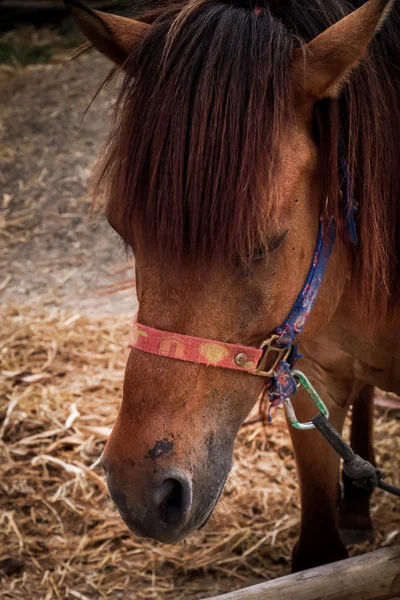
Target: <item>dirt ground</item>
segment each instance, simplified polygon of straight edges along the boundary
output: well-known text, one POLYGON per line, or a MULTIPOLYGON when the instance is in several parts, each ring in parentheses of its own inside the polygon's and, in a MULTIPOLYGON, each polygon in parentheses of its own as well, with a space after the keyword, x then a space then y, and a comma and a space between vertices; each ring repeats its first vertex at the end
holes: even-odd
MULTIPOLYGON (((98 461, 119 406, 130 321, 136 306, 132 269, 117 238, 99 211, 90 219, 91 172, 108 130, 113 90, 102 91, 84 118, 85 111, 108 71, 109 63, 98 54, 85 55, 63 68, 64 58, 55 52, 46 63, 22 64, 16 56, 0 67, 0 362, 0 596, 12 600, 53 600, 99 598, 134 600, 187 600, 206 597, 290 572, 290 553, 299 529, 299 500, 293 453, 282 415, 267 429, 259 425, 244 428, 235 448, 235 467, 216 516, 205 529, 173 548, 131 537, 109 500, 98 461)), ((385 398, 383 407, 377 408, 377 440, 379 464, 387 469, 389 480, 398 484, 400 415, 396 401, 389 407, 385 398)), ((393 498, 377 492, 372 509, 376 532, 375 544, 351 548, 353 554, 400 542, 400 506, 393 498)), ((40 36, 41 56, 48 54, 47 34, 28 31, 22 38, 40 36)))
POLYGON ((110 295, 103 293, 117 281, 121 284, 132 277, 129 266, 116 234, 110 228, 101 212, 91 216, 90 180, 92 168, 101 149, 108 128, 112 90, 101 92, 85 117, 85 112, 111 65, 99 55, 92 54, 84 56, 65 66, 61 57, 52 64, 38 64, 16 69, 0 68, 0 188, 0 288, 2 301, 18 300, 25 303, 39 296, 44 304, 61 303, 66 306, 112 314, 127 312, 134 314, 135 298, 132 291, 110 295))

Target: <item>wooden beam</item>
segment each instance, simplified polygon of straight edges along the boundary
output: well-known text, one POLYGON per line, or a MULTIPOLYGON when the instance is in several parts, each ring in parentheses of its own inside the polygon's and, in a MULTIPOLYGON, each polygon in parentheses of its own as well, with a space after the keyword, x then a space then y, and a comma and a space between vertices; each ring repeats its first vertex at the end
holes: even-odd
POLYGON ((400 597, 400 546, 380 550, 338 562, 311 569, 225 594, 216 596, 206 600, 387 600, 400 597))

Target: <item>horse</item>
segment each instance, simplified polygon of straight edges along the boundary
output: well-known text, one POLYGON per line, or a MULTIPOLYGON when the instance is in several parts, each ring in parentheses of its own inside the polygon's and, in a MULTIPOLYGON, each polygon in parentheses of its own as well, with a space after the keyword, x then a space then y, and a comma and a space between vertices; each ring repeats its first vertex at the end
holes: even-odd
MULTIPOLYGON (((135 534, 168 543, 177 542, 207 523, 218 501, 232 465, 233 447, 237 432, 261 394, 267 394, 273 406, 291 397, 299 421, 310 421, 316 409, 293 371, 294 362, 326 403, 333 426, 340 432, 349 407, 353 406, 352 445, 360 455, 374 463, 372 441, 373 387, 400 394, 399 290, 400 252, 400 180, 397 159, 400 124, 400 4, 386 0, 307 0, 188 0, 154 5, 134 20, 90 9, 76 0, 65 0, 70 14, 92 45, 111 60, 122 77, 111 130, 97 169, 96 197, 104 194, 106 218, 135 256, 139 308, 124 378, 122 404, 102 456, 109 492, 128 528, 135 534)), ((301 494, 301 526, 291 565, 295 571, 347 558, 346 542, 370 538, 369 493, 355 487, 345 476, 341 487, 339 458, 317 430, 291 430, 301 494)))

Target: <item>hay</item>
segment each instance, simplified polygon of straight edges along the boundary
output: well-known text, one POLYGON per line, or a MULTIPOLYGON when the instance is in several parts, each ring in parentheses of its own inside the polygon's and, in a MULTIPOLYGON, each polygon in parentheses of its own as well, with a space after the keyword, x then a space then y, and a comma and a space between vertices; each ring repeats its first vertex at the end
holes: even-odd
MULTIPOLYGON (((134 539, 126 530, 108 497, 98 459, 115 418, 121 394, 129 320, 108 317, 90 318, 55 308, 47 310, 26 306, 3 308, 1 356, 2 362, 0 417, 0 479, 1 493, 0 534, 0 592, 1 598, 62 599, 70 598, 155 599, 172 600, 202 598, 288 573, 291 549, 298 533, 299 505, 294 458, 282 415, 277 415, 273 424, 265 428, 259 424, 243 427, 236 448, 234 469, 217 514, 205 529, 175 547, 134 539)), ((391 481, 399 484, 400 413, 379 408, 377 412, 376 443, 379 464, 386 470, 391 481)), ((373 516, 376 527, 376 547, 399 543, 400 505, 399 500, 379 492, 374 495, 373 516)), ((353 549, 356 553, 371 550, 372 545, 353 549)))

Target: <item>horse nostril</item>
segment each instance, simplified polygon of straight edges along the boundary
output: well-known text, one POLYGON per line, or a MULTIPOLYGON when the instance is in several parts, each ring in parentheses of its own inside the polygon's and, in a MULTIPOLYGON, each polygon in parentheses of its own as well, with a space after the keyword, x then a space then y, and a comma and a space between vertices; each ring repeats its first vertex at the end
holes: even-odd
POLYGON ((108 462, 108 472, 106 478, 111 497, 122 517, 132 532, 142 537, 151 538, 170 543, 178 540, 184 533, 185 528, 190 522, 193 494, 191 480, 179 469, 162 470, 155 479, 152 473, 142 473, 143 479, 136 478, 132 482, 128 476, 121 480, 121 471, 115 472, 108 462))
POLYGON ((102 457, 104 456, 100 456, 99 462, 103 469, 105 474, 107 474, 106 460, 102 457))
POLYGON ((153 497, 155 504, 159 507, 161 520, 168 525, 184 521, 190 509, 192 501, 192 491, 190 482, 183 476, 178 479, 174 478, 165 479, 157 488, 153 497))

